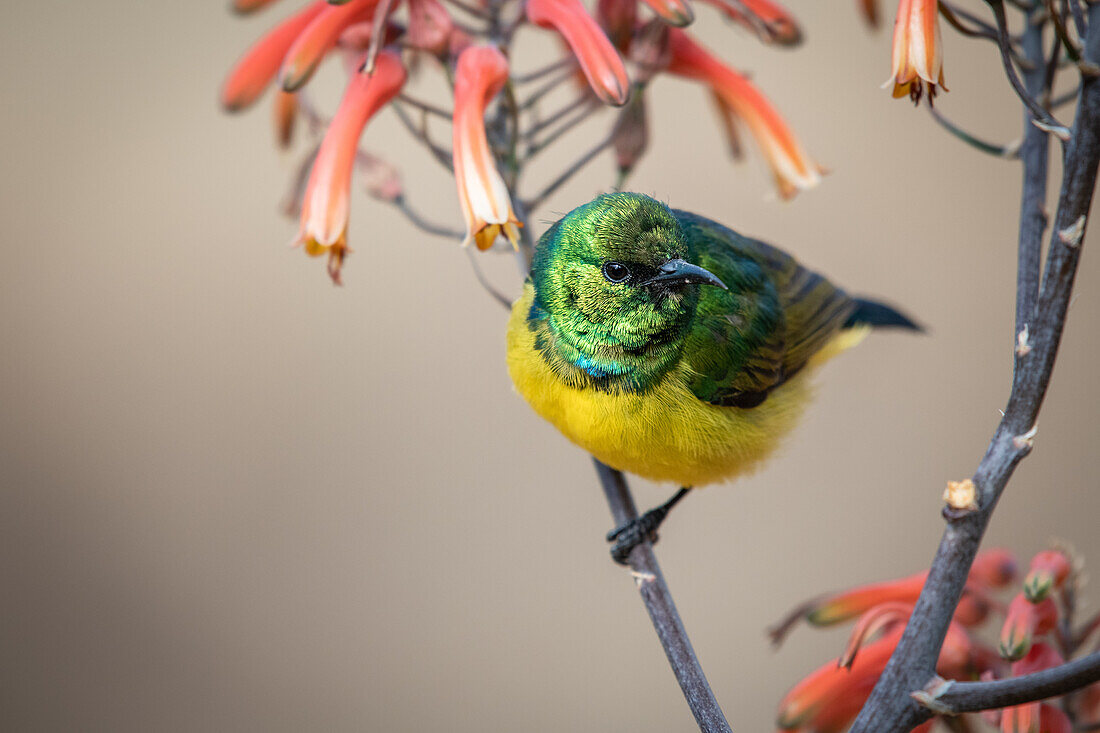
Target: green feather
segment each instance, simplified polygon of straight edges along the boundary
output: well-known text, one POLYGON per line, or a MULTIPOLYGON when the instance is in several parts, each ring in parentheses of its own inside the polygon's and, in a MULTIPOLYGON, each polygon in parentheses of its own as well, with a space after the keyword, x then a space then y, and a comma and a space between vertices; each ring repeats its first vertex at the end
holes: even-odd
POLYGON ((718 405, 749 408, 765 400, 769 391, 794 374, 841 329, 856 310, 856 302, 819 275, 802 267, 791 257, 766 244, 741 235, 707 218, 671 209, 641 194, 619 193, 601 196, 568 214, 543 235, 536 249, 530 278, 536 295, 527 320, 544 359, 561 379, 574 386, 614 392, 646 392, 672 368, 687 368, 690 389, 699 399, 718 405), (667 261, 680 259, 704 268, 722 280, 729 289, 697 284, 657 287, 645 284, 667 261), (610 282, 601 269, 610 261, 628 265, 631 276, 624 282, 610 282))

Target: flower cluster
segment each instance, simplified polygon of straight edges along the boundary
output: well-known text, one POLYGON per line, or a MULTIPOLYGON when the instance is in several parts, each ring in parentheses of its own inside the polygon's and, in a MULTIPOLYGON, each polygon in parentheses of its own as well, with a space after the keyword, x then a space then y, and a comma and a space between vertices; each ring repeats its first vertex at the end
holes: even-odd
MULTIPOLYGON (((748 78, 716 57, 683 29, 697 17, 690 0, 597 0, 592 15, 579 0, 470 0, 452 3, 464 16, 456 20, 442 0, 379 0, 312 0, 264 34, 237 63, 222 86, 221 103, 228 111, 246 110, 275 82, 274 104, 277 138, 284 147, 290 144, 296 120, 303 115, 324 134, 296 199, 301 224, 295 242, 312 256, 327 255, 329 272, 337 283, 346 253, 352 172, 359 170, 376 196, 400 204, 404 199, 396 169, 358 147, 365 127, 379 110, 397 98, 451 120, 453 149, 447 151, 420 134, 433 153, 453 170, 466 227, 465 242, 488 250, 502 233, 515 247, 522 224, 517 214, 541 202, 541 198, 523 200, 516 189, 525 158, 546 145, 529 143, 548 122, 537 120, 537 93, 519 101, 517 92, 523 78, 535 78, 540 73, 514 75, 508 60, 515 30, 527 23, 554 32, 569 53, 557 64, 584 84, 583 96, 594 105, 625 106, 609 137, 623 176, 631 170, 649 143, 643 94, 648 82, 660 74, 697 81, 709 89, 733 152, 741 153, 737 130, 742 124, 758 145, 784 199, 818 184, 822 172, 772 103, 748 78), (343 59, 349 75, 342 102, 331 119, 322 118, 303 97, 304 89, 326 57, 343 59), (403 86, 424 57, 433 61, 451 83, 454 111, 404 98, 403 86)), ((927 85, 929 99, 943 79, 935 0, 900 0, 895 31, 893 81, 896 94, 919 98, 927 85)), ((791 13, 771 0, 699 0, 769 44, 796 45, 803 36, 791 13)), ((235 10, 246 14, 272 4, 274 0, 235 0, 235 10)), ((861 5, 871 22, 878 18, 874 0, 863 0, 861 5)))
MULTIPOLYGON (((1011 553, 1000 548, 977 555, 970 571, 964 593, 948 629, 935 670, 945 680, 988 680, 1023 675, 1063 664, 1100 626, 1100 614, 1076 631, 1058 624, 1075 612, 1077 575, 1068 549, 1042 551, 1033 558, 1021 589, 1005 607, 994 595, 1017 580, 1017 565, 1011 553), (992 615, 1004 616, 996 647, 982 640, 976 630, 992 615)), ((856 620, 848 644, 840 657, 811 673, 789 691, 779 704, 777 726, 780 730, 831 733, 847 730, 869 695, 897 645, 928 574, 922 573, 905 578, 872 584, 813 600, 799 607, 771 633, 778 643, 799 619, 820 627, 856 620)), ((1100 682, 1070 696, 1061 707, 1048 702, 1035 702, 982 713, 984 721, 1004 733, 1067 733, 1077 726, 1100 724, 1100 682)), ((935 717, 916 729, 925 732, 935 724, 935 717)))

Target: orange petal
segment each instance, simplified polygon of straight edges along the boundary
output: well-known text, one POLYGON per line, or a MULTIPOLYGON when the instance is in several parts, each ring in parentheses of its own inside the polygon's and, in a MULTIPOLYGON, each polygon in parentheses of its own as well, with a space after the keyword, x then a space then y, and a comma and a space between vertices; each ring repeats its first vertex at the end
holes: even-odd
POLYGON ((1027 598, 1033 602, 1039 602, 1046 598, 1052 590, 1060 589, 1071 572, 1071 563, 1069 559, 1063 552, 1056 550, 1047 550, 1039 553, 1032 559, 1028 573, 1024 580, 1023 589, 1027 598))
POLYGON ((1021 592, 1010 602, 999 640, 999 650, 1002 656, 1010 660, 1020 660, 1031 650, 1035 637, 1046 633, 1053 629, 1058 617, 1058 611, 1053 599, 1048 598, 1037 604, 1033 603, 1021 592))
POLYGON ((484 122, 485 109, 494 96, 500 91, 508 77, 508 62, 499 50, 490 46, 470 46, 459 55, 455 76, 455 101, 453 125, 453 159, 459 199, 467 225, 467 235, 464 245, 474 242, 480 250, 489 249, 501 231, 515 245, 518 240, 518 221, 512 209, 510 193, 498 171, 487 139, 484 122))
POLYGON ((297 95, 279 90, 275 98, 274 111, 274 123, 277 145, 281 148, 287 148, 291 145, 298 109, 297 95))
POLYGON ((348 220, 351 178, 358 148, 358 142, 364 128, 373 115, 399 92, 406 79, 406 73, 398 56, 390 52, 381 52, 378 57, 374 75, 356 73, 349 81, 342 101, 328 128, 312 167, 303 202, 298 240, 310 256, 329 255, 329 273, 339 283, 339 273, 346 251, 346 233, 348 220))
POLYGON ((630 89, 629 80, 621 58, 603 31, 578 0, 528 0, 526 11, 528 19, 540 26, 554 29, 563 37, 570 47, 595 94, 605 103, 620 106, 626 102, 630 89))
POLYGON ((232 7, 234 11, 243 14, 254 12, 263 8, 271 4, 275 0, 234 0, 232 7))
POLYGON ((450 15, 439 0, 409 0, 408 5, 409 22, 406 40, 410 47, 427 50, 436 55, 441 55, 447 52, 451 36, 454 31, 454 24, 450 15))
POLYGON ((352 0, 344 4, 336 5, 324 3, 324 10, 301 32, 287 52, 279 73, 281 86, 286 91, 295 91, 307 82, 325 56, 335 46, 343 31, 350 25, 372 19, 378 0, 352 0))
POLYGON ((317 0, 298 13, 285 20, 258 40, 237 63, 223 84, 220 97, 221 104, 230 111, 240 111, 255 102, 275 76, 279 69, 284 57, 302 31, 321 13, 329 7, 324 0, 317 0))
POLYGON ((799 191, 814 187, 820 182, 822 170, 807 154, 784 120, 767 99, 748 79, 721 63, 681 30, 672 29, 669 34, 671 58, 668 69, 671 73, 703 81, 730 106, 745 123, 756 140, 770 166, 781 196, 787 198, 799 191))
POLYGON ((769 0, 741 0, 736 3, 725 0, 703 0, 717 9, 730 20, 757 34, 760 39, 768 43, 775 43, 781 45, 796 45, 802 41, 802 34, 799 26, 793 15, 783 7, 769 0))
POLYGON ((654 13, 667 23, 676 27, 683 27, 689 25, 694 19, 694 12, 688 0, 644 0, 654 13))
POLYGON ((1007 586, 1015 580, 1018 571, 1015 557, 1009 550, 1001 548, 993 548, 977 555, 969 573, 969 580, 980 583, 992 588, 999 588, 1007 586))

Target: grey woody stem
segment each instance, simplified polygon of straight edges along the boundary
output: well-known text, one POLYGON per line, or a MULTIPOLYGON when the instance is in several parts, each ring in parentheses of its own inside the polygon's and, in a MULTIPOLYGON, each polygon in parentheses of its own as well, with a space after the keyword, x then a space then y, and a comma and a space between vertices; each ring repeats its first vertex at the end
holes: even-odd
MULTIPOLYGON (((664 579, 650 543, 645 542, 633 548, 628 558, 640 594, 674 673, 701 731, 708 733, 732 732, 730 727, 716 699, 702 670, 664 579)), ((616 526, 638 517, 631 493, 622 473, 594 459, 593 460, 616 526)))
POLYGON ((943 682, 939 689, 924 693, 915 693, 914 698, 938 713, 952 715, 1024 704, 1066 694, 1100 680, 1100 651, 1049 669, 1013 678, 983 682, 943 682))
MULTIPOLYGON (((1017 322, 1028 324, 1027 332, 1016 334, 1013 386, 1003 417, 972 479, 979 491, 979 510, 950 517, 926 582, 902 638, 871 695, 852 728, 852 733, 903 733, 933 715, 909 696, 933 679, 939 651, 989 519, 1015 467, 1030 452, 1036 419, 1050 380, 1067 313, 1100 159, 1100 78, 1083 75, 1075 121, 1065 151, 1061 191, 1045 269, 1040 283, 1038 269, 1032 258, 1034 229, 1022 226, 1020 248, 1029 256, 1020 262, 1019 286, 1024 290, 1017 322)), ((1084 57, 1095 64, 1100 58, 1100 3, 1088 7, 1088 28, 1084 57)), ((1030 151, 1020 151, 1025 168, 1024 206, 1041 202, 1032 168, 1037 157, 1030 151)), ((1030 26, 1025 33, 1042 33, 1030 26)))

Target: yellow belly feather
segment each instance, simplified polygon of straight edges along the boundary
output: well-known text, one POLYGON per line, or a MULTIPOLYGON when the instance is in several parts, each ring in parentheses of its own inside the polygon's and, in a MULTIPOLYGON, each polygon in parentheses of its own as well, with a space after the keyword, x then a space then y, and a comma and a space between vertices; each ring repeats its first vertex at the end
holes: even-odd
POLYGON ((535 338, 526 321, 534 291, 529 284, 513 309, 507 335, 509 372, 518 391, 539 414, 558 428, 566 437, 609 466, 651 479, 696 487, 730 479, 756 469, 793 428, 812 394, 808 376, 822 362, 859 342, 869 329, 861 328, 842 331, 793 378, 771 392, 762 404, 753 408, 718 407, 698 399, 687 386, 690 371, 682 365, 669 371, 655 387, 643 394, 616 394, 570 387, 556 377, 534 346, 535 338))

